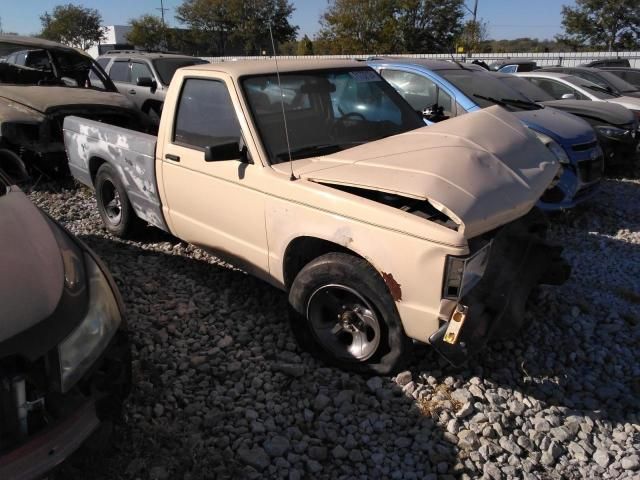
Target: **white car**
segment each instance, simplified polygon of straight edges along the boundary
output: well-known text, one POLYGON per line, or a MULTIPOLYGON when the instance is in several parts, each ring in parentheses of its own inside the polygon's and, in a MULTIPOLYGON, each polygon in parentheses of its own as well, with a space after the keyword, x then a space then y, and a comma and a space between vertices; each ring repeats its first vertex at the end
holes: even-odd
POLYGON ((525 72, 513 74, 525 78, 537 86, 541 88, 557 99, 571 99, 601 101, 619 104, 633 111, 636 116, 640 118, 640 98, 625 96, 621 96, 585 79, 564 73, 558 72, 525 72))

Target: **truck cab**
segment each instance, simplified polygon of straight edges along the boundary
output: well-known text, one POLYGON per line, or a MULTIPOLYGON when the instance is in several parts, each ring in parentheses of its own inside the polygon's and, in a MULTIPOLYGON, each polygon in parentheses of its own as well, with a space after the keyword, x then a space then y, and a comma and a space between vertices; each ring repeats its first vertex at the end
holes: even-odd
POLYGON ((375 70, 353 61, 301 62, 247 61, 191 66, 177 71, 168 90, 157 137, 74 117, 65 120, 65 141, 74 177, 96 190, 97 206, 108 231, 124 236, 141 220, 166 230, 287 292, 293 329, 301 345, 324 360, 349 370, 382 374, 397 370, 405 360, 413 339, 430 344, 455 364, 479 349, 496 332, 516 331, 524 320, 522 310, 530 289, 539 282, 551 282, 560 254, 544 242, 544 222, 532 207, 558 172, 558 163, 540 141, 508 112, 497 106, 430 127, 375 70), (513 272, 519 282, 504 273, 512 265, 533 265, 524 272, 513 272), (507 303, 503 294, 487 295, 487 291, 501 292, 516 291, 507 303))

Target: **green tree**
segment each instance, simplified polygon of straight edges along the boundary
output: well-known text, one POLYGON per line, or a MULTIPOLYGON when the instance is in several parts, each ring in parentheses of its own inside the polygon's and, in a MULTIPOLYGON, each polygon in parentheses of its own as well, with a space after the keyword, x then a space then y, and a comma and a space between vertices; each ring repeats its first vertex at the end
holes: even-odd
POLYGON ((70 4, 56 6, 51 13, 47 12, 40 16, 41 23, 43 28, 40 36, 44 38, 85 50, 89 48, 100 41, 104 38, 104 32, 101 26, 102 18, 99 12, 95 9, 87 8, 70 4))
POLYGON ((303 38, 298 42, 297 54, 302 56, 307 55, 314 55, 314 48, 312 40, 305 34, 303 38))
POLYGON ((182 4, 176 9, 177 14, 176 17, 179 21, 187 25, 193 32, 193 36, 197 39, 210 39, 213 52, 221 56, 225 54, 229 33, 234 29, 234 23, 227 0, 184 0, 182 4))
POLYGON ((271 25, 275 42, 279 44, 295 40, 298 27, 291 25, 289 20, 295 8, 288 0, 185 0, 177 9, 177 19, 181 22, 186 24, 198 34, 214 39, 214 49, 218 55, 224 55, 229 42, 240 45, 246 54, 259 54, 263 51, 271 52, 269 29, 271 25))
POLYGON ((409 53, 424 53, 447 52, 453 49, 454 40, 463 32, 464 0, 401 0, 397 14, 398 18, 400 37, 402 41, 402 51, 409 53))
POLYGON ((576 7, 562 6, 563 24, 567 35, 565 39, 559 36, 559 40, 566 40, 597 47, 604 46, 611 51, 622 43, 638 45, 640 32, 640 6, 637 0, 576 0, 576 7))
POLYGON ((329 53, 344 54, 387 53, 391 52, 397 44, 398 22, 396 17, 397 9, 397 2, 393 0, 331 0, 321 18, 321 29, 318 35, 319 42, 329 53))
POLYGON ((487 29, 488 31, 487 23, 482 20, 469 20, 464 26, 457 42, 457 46, 463 47, 465 53, 472 53, 481 51, 481 46, 487 39, 487 29))
POLYGON ((152 50, 168 46, 166 45, 168 30, 160 17, 153 15, 143 15, 136 19, 132 19, 128 22, 132 29, 126 36, 127 41, 134 45, 148 50, 152 50))

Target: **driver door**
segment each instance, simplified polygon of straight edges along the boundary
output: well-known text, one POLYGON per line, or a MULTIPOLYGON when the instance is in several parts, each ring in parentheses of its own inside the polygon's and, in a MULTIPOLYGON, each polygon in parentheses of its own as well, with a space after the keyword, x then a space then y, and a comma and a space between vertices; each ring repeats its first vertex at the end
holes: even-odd
POLYGON ((214 79, 209 76, 185 78, 178 98, 172 131, 164 132, 165 140, 161 159, 164 212, 173 233, 182 239, 228 258, 234 265, 241 266, 260 276, 268 273, 268 252, 264 214, 265 196, 258 188, 259 181, 263 174, 263 167, 246 161, 242 161, 239 147, 236 159, 205 161, 205 147, 237 142, 242 143, 243 135, 226 79, 214 79))

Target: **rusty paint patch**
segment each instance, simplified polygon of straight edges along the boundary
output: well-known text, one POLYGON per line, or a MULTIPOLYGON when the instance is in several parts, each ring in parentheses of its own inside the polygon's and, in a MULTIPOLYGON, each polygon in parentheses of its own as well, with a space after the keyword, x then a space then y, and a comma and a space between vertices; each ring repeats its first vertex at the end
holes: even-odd
POLYGON ((383 279, 388 287, 393 299, 397 302, 402 300, 402 296, 401 285, 396 281, 391 273, 381 272, 383 279))

